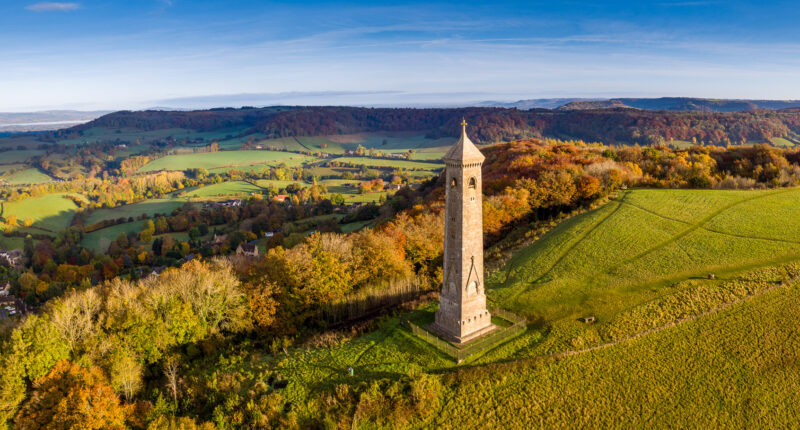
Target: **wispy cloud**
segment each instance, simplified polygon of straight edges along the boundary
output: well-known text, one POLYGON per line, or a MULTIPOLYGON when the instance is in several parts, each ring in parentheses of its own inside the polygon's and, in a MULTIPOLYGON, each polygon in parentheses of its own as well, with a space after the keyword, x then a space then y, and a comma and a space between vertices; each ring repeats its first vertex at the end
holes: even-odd
POLYGON ((68 11, 79 9, 80 5, 76 3, 50 2, 40 2, 27 6, 25 9, 36 12, 68 11))
POLYGON ((722 2, 715 0, 710 0, 706 1, 702 0, 697 1, 679 1, 656 3, 660 6, 671 7, 682 7, 705 6, 709 6, 718 5, 722 2))

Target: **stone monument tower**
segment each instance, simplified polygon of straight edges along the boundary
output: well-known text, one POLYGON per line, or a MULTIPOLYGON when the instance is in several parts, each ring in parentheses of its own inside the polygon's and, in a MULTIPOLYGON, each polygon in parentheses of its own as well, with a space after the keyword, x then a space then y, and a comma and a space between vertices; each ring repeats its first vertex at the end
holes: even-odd
POLYGON ((435 316, 433 330, 455 342, 464 343, 492 330, 491 317, 486 308, 486 299, 483 281, 483 250, 481 165, 485 158, 468 137, 466 133, 466 122, 462 121, 462 131, 460 139, 446 154, 443 158, 446 165, 446 211, 444 249, 443 286, 441 292, 440 307, 435 316))

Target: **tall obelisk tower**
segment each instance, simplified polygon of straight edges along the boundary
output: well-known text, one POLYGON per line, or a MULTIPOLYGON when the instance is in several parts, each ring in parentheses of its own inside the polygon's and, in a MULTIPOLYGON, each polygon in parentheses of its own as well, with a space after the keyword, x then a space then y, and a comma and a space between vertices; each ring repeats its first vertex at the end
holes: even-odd
POLYGON ((460 139, 446 154, 443 158, 446 165, 446 210, 444 250, 443 284, 439 308, 435 317, 434 329, 451 340, 461 343, 469 341, 492 329, 491 318, 486 308, 486 299, 483 281, 483 250, 481 165, 485 158, 468 137, 466 133, 466 122, 462 120, 462 131, 460 139))

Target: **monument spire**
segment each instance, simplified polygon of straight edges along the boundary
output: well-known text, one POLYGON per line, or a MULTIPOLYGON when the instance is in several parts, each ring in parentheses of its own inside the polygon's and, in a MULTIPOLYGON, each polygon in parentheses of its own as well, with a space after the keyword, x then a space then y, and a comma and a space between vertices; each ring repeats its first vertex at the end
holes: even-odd
POLYGON ((485 158, 474 144, 469 138, 466 131, 467 122, 462 117, 461 127, 462 125, 462 132, 458 141, 450 149, 443 158, 446 163, 449 161, 458 162, 478 163, 483 162, 485 158))
POLYGON ((433 329, 444 337, 459 343, 467 342, 493 330, 495 326, 491 322, 491 316, 486 308, 486 299, 483 281, 483 245, 481 165, 485 158, 469 138, 466 131, 467 122, 461 119, 462 132, 459 139, 443 158, 446 165, 446 207, 443 270, 443 283, 439 309, 436 314, 433 329))

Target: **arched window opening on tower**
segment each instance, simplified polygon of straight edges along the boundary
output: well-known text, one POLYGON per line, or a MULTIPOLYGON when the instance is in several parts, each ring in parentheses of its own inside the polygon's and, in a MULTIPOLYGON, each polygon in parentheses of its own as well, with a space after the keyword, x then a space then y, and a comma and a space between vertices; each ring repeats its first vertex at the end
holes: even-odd
POLYGON ((476 187, 476 179, 473 177, 471 177, 469 183, 469 188, 471 189, 475 189, 476 187))
POLYGON ((457 181, 454 177, 451 181, 451 188, 455 188, 457 185, 457 181))

